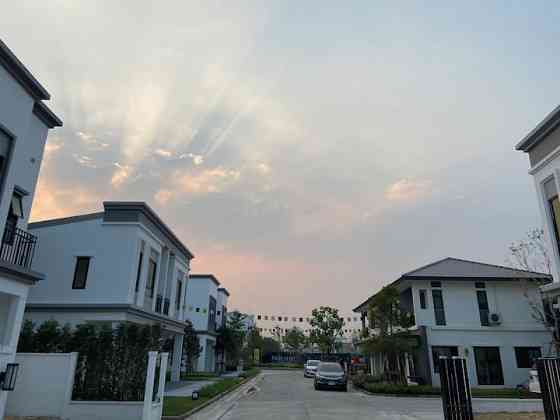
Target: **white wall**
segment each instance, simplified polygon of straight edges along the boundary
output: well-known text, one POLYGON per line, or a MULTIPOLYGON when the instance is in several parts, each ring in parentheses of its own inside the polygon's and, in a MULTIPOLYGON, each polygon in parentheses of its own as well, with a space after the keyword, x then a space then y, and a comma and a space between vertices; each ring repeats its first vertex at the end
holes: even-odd
MULTIPOLYGON (((533 284, 524 282, 506 281, 485 281, 490 312, 496 312, 502 314, 502 322, 501 326, 481 327, 475 284, 471 281, 442 281, 442 291, 447 327, 464 328, 482 328, 495 330, 520 329, 542 329, 541 325, 532 316, 532 311, 529 301, 523 294, 527 291, 532 301, 538 302, 538 288, 533 284)), ((411 280, 415 313, 416 326, 435 326, 435 319, 430 281, 411 280), (427 309, 420 309, 419 293, 421 289, 427 290, 427 309)))
POLYGON ((217 290, 218 286, 209 278, 204 278, 190 277, 188 282, 187 299, 187 308, 186 317, 192 322, 195 329, 201 331, 208 329, 208 318, 209 296, 213 296, 217 300, 217 290), (199 308, 198 312, 195 310, 199 308))
POLYGON ((13 416, 42 416, 63 417, 66 405, 70 400, 74 374, 78 353, 43 354, 37 353, 17 353, 16 361, 20 366, 15 391, 9 393, 6 414, 13 416))
POLYGON ((434 386, 439 386, 439 374, 434 373, 433 359, 431 346, 459 346, 459 356, 467 358, 470 385, 474 387, 479 386, 477 378, 475 360, 473 347, 499 347, 505 387, 513 387, 529 379, 529 369, 517 368, 514 347, 541 347, 542 354, 546 356, 551 338, 548 332, 516 331, 473 331, 440 329, 430 328, 428 332, 428 341, 430 345, 430 367, 434 386))
POLYGON ((100 303, 104 304, 115 303, 133 303, 130 294, 131 283, 135 282, 137 263, 136 252, 138 241, 138 227, 133 225, 103 225, 101 218, 97 219, 31 229, 31 232, 39 238, 39 242, 49 246, 40 246, 35 255, 35 268, 47 275, 48 281, 38 284, 30 293, 28 303, 44 303, 85 304, 100 303), (91 256, 86 286, 84 290, 72 289, 76 260, 78 256, 91 256))

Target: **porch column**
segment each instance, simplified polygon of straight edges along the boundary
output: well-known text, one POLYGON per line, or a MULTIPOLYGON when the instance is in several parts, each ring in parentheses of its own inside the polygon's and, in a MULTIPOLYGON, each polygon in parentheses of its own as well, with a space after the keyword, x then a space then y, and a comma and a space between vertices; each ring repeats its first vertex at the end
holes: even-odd
POLYGON ((184 336, 182 335, 176 335, 174 339, 173 349, 173 353, 171 371, 171 382, 179 382, 180 378, 182 359, 182 355, 184 336))

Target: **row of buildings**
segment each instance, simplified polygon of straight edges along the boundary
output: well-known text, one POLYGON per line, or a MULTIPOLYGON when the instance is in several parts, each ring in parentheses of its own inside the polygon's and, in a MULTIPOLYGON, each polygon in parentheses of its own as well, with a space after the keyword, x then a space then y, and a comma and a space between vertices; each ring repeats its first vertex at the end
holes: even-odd
MULTIPOLYGON (((390 284, 399 291, 401 310, 412 315, 414 325, 407 332, 415 349, 405 356, 406 373, 410 381, 439 385, 438 360, 440 356, 460 356, 467 359, 470 385, 481 387, 513 387, 527 381, 536 357, 557 355, 559 310, 560 280, 560 137, 560 107, 557 107, 515 146, 529 155, 530 168, 529 173, 533 176, 551 262, 551 275, 453 258, 446 258, 403 274, 390 284)), ((375 328, 367 323, 367 310, 375 294, 356 307, 353 312, 361 314, 362 328, 375 328)), ((372 373, 384 371, 384 355, 372 354, 370 360, 372 373)))
MULTIPOLYGON (((14 361, 20 329, 24 318, 39 324, 48 318, 73 325, 85 322, 114 323, 125 321, 147 324, 159 324, 165 336, 173 339, 171 378, 179 381, 185 319, 191 321, 200 339, 202 350, 195 367, 198 371, 214 371, 225 356, 216 349, 217 329, 225 322, 229 294, 213 274, 191 274, 192 253, 148 205, 142 202, 104 202, 102 212, 33 223, 28 222, 49 130, 62 126, 62 121, 44 104, 51 96, 4 43, 0 41, 0 358, 0 379, 9 363, 14 361)), ((0 418, 3 417, 7 396, 0 383, 0 418)))

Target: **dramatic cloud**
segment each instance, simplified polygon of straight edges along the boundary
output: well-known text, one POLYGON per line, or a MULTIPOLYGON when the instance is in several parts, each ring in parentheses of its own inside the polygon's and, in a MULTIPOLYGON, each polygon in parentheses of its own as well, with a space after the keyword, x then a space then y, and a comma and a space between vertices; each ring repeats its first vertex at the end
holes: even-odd
POLYGON ((232 294, 232 309, 302 312, 328 302, 346 311, 402 272, 447 255, 503 264, 508 245, 540 222, 525 157, 512 146, 556 105, 559 82, 554 70, 560 63, 556 50, 558 7, 550 3, 546 16, 522 2, 506 8, 497 4, 431 5, 357 1, 351 8, 314 2, 254 2, 218 3, 171 0, 162 5, 142 0, 78 2, 7 1, 0 14, 1 37, 53 95, 49 104, 64 121, 64 127, 49 133, 32 215, 34 220, 101 210, 103 200, 147 200, 195 254, 193 271, 216 272, 232 294))

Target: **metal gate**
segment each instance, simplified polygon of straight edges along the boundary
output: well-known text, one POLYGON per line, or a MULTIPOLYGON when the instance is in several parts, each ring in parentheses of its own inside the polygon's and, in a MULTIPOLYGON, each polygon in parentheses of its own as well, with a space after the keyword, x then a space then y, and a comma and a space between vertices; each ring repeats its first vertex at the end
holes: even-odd
POLYGON ((546 420, 560 420, 560 359, 556 358, 541 358, 537 360, 537 368, 542 396, 545 415, 546 420))
POLYGON ((444 416, 446 420, 473 420, 473 416, 471 394, 468 377, 467 364, 465 358, 453 357, 445 357, 441 356, 439 360, 439 367, 441 387, 441 393, 443 406, 444 416))

